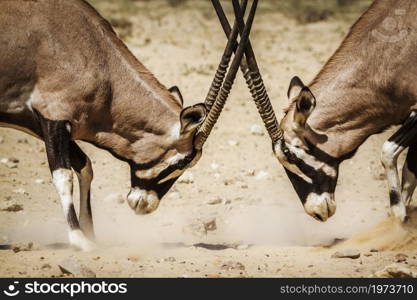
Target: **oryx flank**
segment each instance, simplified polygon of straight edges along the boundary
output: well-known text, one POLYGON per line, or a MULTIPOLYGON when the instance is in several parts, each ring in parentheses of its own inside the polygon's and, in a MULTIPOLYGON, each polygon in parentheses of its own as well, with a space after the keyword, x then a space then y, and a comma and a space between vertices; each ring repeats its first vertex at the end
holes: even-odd
POLYGON ((231 34, 206 101, 221 109, 207 111, 205 104, 198 104, 182 109, 182 103, 172 93, 180 95, 177 88, 168 90, 135 58, 115 33, 109 23, 98 14, 87 2, 80 0, 0 0, 0 125, 19 129, 44 140, 50 169, 70 229, 69 234, 70 243, 84 250, 88 250, 94 247, 92 240, 94 236, 90 198, 90 186, 93 176, 90 160, 77 145, 75 139, 85 141, 107 150, 119 159, 128 163, 131 169, 131 189, 127 199, 131 208, 138 214, 148 214, 158 207, 160 200, 186 168, 194 165, 201 155, 202 146, 218 116, 230 90, 246 45, 256 8, 256 0, 252 6, 247 25, 230 69, 222 86, 223 80, 235 46, 238 33, 237 26, 231 34), (80 189, 80 211, 78 220, 73 203, 73 182, 72 169, 77 173, 80 189))
POLYGON ((417 183, 417 116, 414 111, 417 107, 417 11, 417 0, 377 0, 356 22, 339 48, 309 85, 305 86, 297 76, 292 79, 288 92, 290 104, 278 130, 283 133, 283 139, 273 145, 276 155, 283 165, 307 213, 320 221, 325 221, 335 213, 336 207, 334 196, 338 175, 339 164, 352 156, 361 144, 370 136, 381 132, 393 125, 403 125, 384 145, 382 151, 382 162, 386 170, 388 182, 391 207, 393 214, 403 221, 406 217, 406 209, 417 183), (405 148, 409 148, 407 159, 403 169, 402 182, 400 183, 397 167, 397 157, 405 148))

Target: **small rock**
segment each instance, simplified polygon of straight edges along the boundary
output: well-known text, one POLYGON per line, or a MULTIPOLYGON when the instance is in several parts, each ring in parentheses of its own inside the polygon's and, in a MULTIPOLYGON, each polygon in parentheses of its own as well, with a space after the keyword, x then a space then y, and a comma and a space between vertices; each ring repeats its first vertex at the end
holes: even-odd
POLYGON ((237 141, 233 140, 228 140, 228 145, 231 146, 237 146, 239 143, 237 141))
POLYGON ((119 193, 112 193, 105 197, 104 201, 108 202, 112 202, 121 204, 125 202, 125 196, 119 193))
POLYGON ((12 248, 13 252, 16 253, 23 251, 29 251, 34 250, 34 246, 33 242, 28 242, 30 243, 23 243, 13 244, 11 248, 12 248))
POLYGON ((330 257, 335 258, 347 258, 356 259, 360 257, 360 253, 358 250, 354 249, 350 249, 348 250, 344 250, 336 252, 330 257))
POLYGON ((50 264, 46 263, 42 265, 41 268, 42 270, 51 269, 52 267, 50 264))
POLYGON ((22 188, 17 189, 13 190, 14 193, 25 195, 30 195, 22 188))
POLYGON ((254 169, 251 169, 247 170, 243 170, 242 172, 244 176, 249 176, 247 177, 251 176, 255 176, 255 171, 254 169))
POLYGON ((225 262, 221 267, 222 270, 230 271, 235 270, 245 270, 245 266, 242 263, 234 261, 227 261, 229 262, 225 262))
POLYGON ((216 163, 212 163, 211 166, 212 169, 215 170, 219 169, 220 167, 220 165, 216 163))
POLYGON ((382 270, 375 272, 373 276, 379 278, 417 278, 417 272, 414 271, 409 268, 406 267, 406 266, 395 263, 387 266, 382 270))
POLYGON ((73 275, 77 277, 91 278, 95 278, 97 276, 96 275, 93 271, 83 264, 77 259, 71 258, 67 258, 58 265, 60 269, 63 274, 69 274, 73 275))
POLYGON ((230 178, 226 179, 223 181, 224 185, 229 186, 227 185, 231 185, 235 183, 235 180, 233 178, 230 178))
POLYGON ((178 180, 179 183, 190 184, 194 182, 194 177, 192 173, 189 171, 184 172, 183 174, 178 180))
POLYGON ((15 204, 11 205, 5 208, 1 209, 1 211, 14 212, 16 212, 24 210, 23 206, 18 204, 15 204))
POLYGON ((207 221, 203 223, 205 231, 215 231, 217 228, 216 219, 212 219, 212 220, 207 221))
POLYGON ((264 132, 263 127, 257 124, 255 124, 251 126, 250 131, 252 135, 261 136, 265 135, 264 134, 264 132))
POLYGON ((395 261, 398 263, 405 262, 407 260, 408 256, 408 255, 401 253, 399 253, 395 255, 395 261))
POLYGON ((377 249, 371 249, 370 252, 373 253, 379 252, 379 250, 377 249))
POLYGON ((265 171, 261 171, 256 175, 255 179, 258 180, 263 180, 270 179, 271 177, 269 173, 265 171))
POLYGON ((369 257, 373 255, 372 253, 364 253, 363 255, 367 257, 369 257))
POLYGON ((37 179, 36 178, 35 183, 40 184, 45 184, 45 180, 41 179, 37 179))
POLYGON ((221 199, 223 198, 218 197, 213 199, 212 199, 207 202, 207 204, 212 205, 214 205, 221 204, 223 200, 221 199))
POLYGON ((0 158, 0 162, 7 166, 9 168, 17 168, 18 166, 19 160, 16 158, 2 158, 1 160, 0 158))

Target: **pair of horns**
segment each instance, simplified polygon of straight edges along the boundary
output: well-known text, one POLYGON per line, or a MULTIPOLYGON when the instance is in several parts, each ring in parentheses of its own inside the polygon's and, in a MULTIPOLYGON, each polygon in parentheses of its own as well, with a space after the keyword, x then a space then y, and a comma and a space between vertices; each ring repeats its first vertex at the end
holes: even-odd
MULTIPOLYGON (((217 69, 211 86, 205 100, 205 104, 209 112, 205 120, 199 129, 196 136, 194 145, 197 150, 201 150, 210 133, 218 119, 227 100, 243 57, 246 51, 249 40, 249 36, 253 22, 258 2, 258 0, 253 1, 245 26, 243 19, 242 10, 239 4, 238 0, 233 0, 234 11, 236 19, 233 27, 227 35, 228 39, 224 52, 219 65, 217 69), (226 74, 233 52, 235 52, 235 55, 230 66, 229 70, 226 74), (237 38, 240 32, 241 38, 237 44, 237 38)), ((245 9, 247 4, 247 0, 242 0, 242 8, 245 9)))
MULTIPOLYGON (((279 126, 268 95, 260 73, 250 40, 248 40, 248 44, 245 51, 245 56, 241 62, 240 67, 260 115, 269 134, 273 144, 283 140, 283 133, 279 126)), ((228 36, 231 34, 231 30, 230 25, 219 1, 220 0, 211 0, 219 19, 225 34, 228 36)), ((244 4, 241 9, 240 7, 236 8, 243 13, 237 14, 238 27, 241 33, 244 25, 242 14, 244 14, 244 4)), ((237 3, 233 2, 234 7, 240 5, 237 3)))

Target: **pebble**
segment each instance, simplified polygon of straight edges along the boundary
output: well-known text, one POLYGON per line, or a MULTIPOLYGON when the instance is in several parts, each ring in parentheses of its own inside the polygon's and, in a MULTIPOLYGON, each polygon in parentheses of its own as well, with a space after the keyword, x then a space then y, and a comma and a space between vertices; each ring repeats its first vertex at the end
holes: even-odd
POLYGON ((229 261, 222 264, 221 269, 224 270, 228 271, 237 270, 245 270, 245 267, 242 263, 234 261, 229 261))
POLYGON ((30 195, 22 188, 17 189, 13 190, 14 193, 25 195, 30 195))
POLYGON ((270 179, 271 177, 271 176, 268 172, 264 171, 260 171, 260 173, 259 171, 255 178, 257 180, 263 180, 270 179))
POLYGON ((237 141, 233 140, 228 140, 228 145, 231 146, 237 146, 239 143, 237 141))
POLYGON ((18 166, 19 160, 16 158, 2 158, 1 160, 0 158, 0 163, 1 163, 7 166, 7 167, 12 169, 13 168, 17 168, 18 166))
POLYGON ((263 127, 257 124, 255 124, 251 126, 250 131, 252 135, 261 136, 265 135, 264 134, 264 132, 263 127))
POLYGON ((417 272, 416 272, 405 266, 395 263, 387 266, 383 269, 374 273, 373 277, 382 278, 417 278, 417 272))
POLYGON ((40 184, 45 184, 45 180, 41 179, 37 179, 36 178, 35 183, 40 184))
POLYGON ((23 206, 18 204, 15 204, 11 205, 5 208, 1 209, 1 211, 14 212, 16 212, 24 210, 23 206))
POLYGON ((215 231, 217 228, 216 220, 215 218, 210 220, 209 220, 203 223, 205 231, 215 231))
POLYGON ((222 198, 218 197, 213 199, 212 199, 208 201, 207 200, 207 204, 211 205, 215 205, 220 204, 223 202, 222 198))
POLYGON ((358 250, 354 249, 350 249, 348 250, 344 250, 335 252, 331 257, 334 258, 346 258, 357 259, 360 257, 360 253, 358 250))
POLYGON ((186 171, 178 180, 179 183, 189 184, 194 183, 194 177, 192 172, 188 171, 186 171))
POLYGON ((63 260, 58 266, 63 274, 69 274, 73 275, 77 277, 91 278, 95 278, 97 276, 96 275, 92 270, 82 263, 77 259, 72 258, 68 258, 64 260, 63 260))
POLYGON ((395 261, 398 263, 405 262, 407 260, 408 256, 408 255, 401 253, 399 253, 395 255, 395 261))
POLYGON ((216 163, 212 163, 211 166, 212 169, 215 170, 219 169, 220 167, 220 165, 216 163))

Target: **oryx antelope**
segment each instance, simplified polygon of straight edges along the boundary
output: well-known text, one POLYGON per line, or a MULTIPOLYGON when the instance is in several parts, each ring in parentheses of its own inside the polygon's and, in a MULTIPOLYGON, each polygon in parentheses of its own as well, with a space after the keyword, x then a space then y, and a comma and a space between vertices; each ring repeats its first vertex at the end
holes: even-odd
MULTIPOLYGON (((253 2, 245 28, 230 69, 226 76, 226 71, 232 56, 238 34, 237 25, 231 34, 206 100, 215 108, 207 111, 204 103, 185 108, 131 53, 117 36, 108 22, 100 16, 96 10, 83 0, 0 0, 0 125, 19 129, 44 140, 50 169, 69 227, 69 237, 70 243, 84 250, 92 249, 94 236, 90 195, 90 186, 93 174, 90 161, 74 140, 84 141, 109 151, 117 158, 128 163, 131 170, 131 189, 127 198, 129 206, 138 214, 148 214, 158 207, 160 200, 186 168, 194 165, 201 155, 202 146, 218 117, 229 93, 247 42, 258 1, 253 2), (80 211, 78 220, 73 203, 73 181, 71 168, 77 173, 80 189, 80 211)), ((174 87, 171 92, 179 94, 174 87)))
POLYGON ((417 76, 417 2, 413 0, 376 0, 352 27, 349 33, 338 49, 311 83, 307 87, 297 76, 292 79, 288 92, 290 104, 278 128, 272 128, 283 135, 273 146, 277 157, 284 167, 307 213, 320 221, 325 221, 335 213, 336 207, 334 196, 338 175, 339 164, 352 156, 361 144, 370 136, 383 131, 393 125, 401 125, 400 129, 384 144, 382 151, 382 161, 387 173, 390 201, 393 214, 401 220, 406 219, 406 209, 417 183, 417 113, 417 87, 415 83, 417 76), (408 154, 400 183, 397 167, 397 157, 405 148, 409 148, 408 154))

